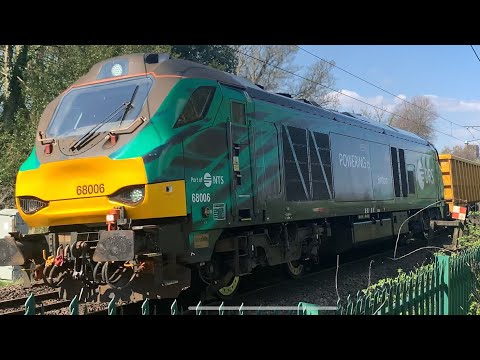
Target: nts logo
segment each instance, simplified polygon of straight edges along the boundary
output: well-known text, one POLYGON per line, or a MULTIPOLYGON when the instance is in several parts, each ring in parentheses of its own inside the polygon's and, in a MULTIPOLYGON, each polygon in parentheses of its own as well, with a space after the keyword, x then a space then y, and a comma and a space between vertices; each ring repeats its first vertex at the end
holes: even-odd
POLYGON ((199 177, 191 177, 190 181, 193 183, 201 183, 203 182, 206 187, 209 188, 213 185, 222 185, 225 183, 224 178, 222 175, 218 175, 214 176, 209 173, 205 173, 203 176, 199 177))
POLYGON ((205 173, 203 179, 203 181, 206 187, 210 187, 212 184, 212 177, 210 173, 205 173))
POLYGON ((434 173, 433 169, 428 166, 429 165, 427 160, 425 157, 421 157, 423 158, 418 159, 417 164, 416 174, 418 183, 421 189, 423 190, 426 185, 429 185, 434 184, 434 173))

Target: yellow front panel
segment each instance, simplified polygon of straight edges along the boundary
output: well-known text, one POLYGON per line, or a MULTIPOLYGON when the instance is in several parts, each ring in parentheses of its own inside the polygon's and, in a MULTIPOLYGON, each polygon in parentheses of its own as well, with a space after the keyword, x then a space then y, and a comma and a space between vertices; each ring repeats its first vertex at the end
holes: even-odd
POLYGON ((179 181, 166 182, 147 185, 144 201, 140 204, 127 210, 127 216, 134 219, 162 218, 166 217, 187 216, 186 198, 186 189, 184 180, 177 180, 179 181))
POLYGON ((95 157, 60 161, 42 164, 37 169, 18 172, 16 187, 16 196, 33 196, 48 201, 110 195, 122 187, 147 183, 147 178, 142 158, 137 158, 118 160, 113 160, 107 157, 95 157), (86 195, 82 190, 84 186, 91 189, 98 189, 96 193, 86 191, 86 195), (78 191, 80 185, 80 193, 78 191))
MULTIPOLYGON (((133 219, 144 219, 183 216, 187 216, 185 184, 184 180, 166 182, 146 185, 145 190, 145 197, 143 202, 135 206, 131 206, 112 201, 106 196, 50 201, 49 206, 32 215, 27 215, 21 212, 22 217, 29 226, 34 227, 52 226, 76 224, 82 224, 105 223, 107 212, 115 207, 121 206, 125 207, 127 217, 133 219)), ((20 209, 20 205, 17 198, 17 208, 20 209)))

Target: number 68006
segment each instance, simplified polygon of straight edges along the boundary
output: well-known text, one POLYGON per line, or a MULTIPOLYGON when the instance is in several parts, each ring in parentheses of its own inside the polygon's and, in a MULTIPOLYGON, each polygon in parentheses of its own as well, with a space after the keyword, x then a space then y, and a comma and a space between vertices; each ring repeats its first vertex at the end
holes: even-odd
POLYGON ((210 202, 210 193, 193 193, 192 196, 192 202, 196 203, 201 202, 210 202))
POLYGON ((102 184, 84 185, 77 186, 76 191, 77 195, 87 195, 91 194, 104 193, 105 190, 103 182, 102 184))

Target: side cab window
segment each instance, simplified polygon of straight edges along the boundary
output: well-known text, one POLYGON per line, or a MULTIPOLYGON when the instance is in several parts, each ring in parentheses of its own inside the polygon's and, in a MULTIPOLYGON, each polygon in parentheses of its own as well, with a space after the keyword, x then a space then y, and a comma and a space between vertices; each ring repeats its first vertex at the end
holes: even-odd
POLYGON ((193 91, 184 108, 182 112, 179 116, 173 128, 177 128, 203 119, 207 114, 215 93, 216 88, 212 86, 201 86, 193 91))

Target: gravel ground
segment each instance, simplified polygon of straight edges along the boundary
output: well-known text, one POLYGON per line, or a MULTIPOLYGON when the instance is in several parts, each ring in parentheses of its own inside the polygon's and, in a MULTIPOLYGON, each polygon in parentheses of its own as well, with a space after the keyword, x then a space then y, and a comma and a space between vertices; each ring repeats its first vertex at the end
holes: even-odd
POLYGON ((42 285, 36 286, 29 288, 25 288, 20 283, 15 285, 6 286, 0 288, 0 301, 13 299, 30 295, 32 293, 36 295, 47 293, 52 291, 52 288, 47 285, 42 285))
MULTIPOLYGON (((238 297, 236 301, 239 306, 242 302, 247 306, 297 306, 300 301, 325 306, 336 306, 338 297, 335 283, 336 269, 329 269, 306 277, 302 279, 289 281, 287 285, 283 285, 271 288, 266 291, 238 297)), ((354 296, 361 290, 369 286, 369 278, 372 285, 381 279, 398 276, 398 269, 408 272, 431 261, 434 249, 425 249, 417 251, 410 255, 395 261, 387 259, 393 255, 393 250, 386 254, 374 256, 348 264, 342 265, 340 255, 340 265, 338 271, 338 294, 344 302, 349 294, 354 296)), ((419 248, 419 244, 411 244, 397 249, 397 258, 419 248)), ((433 241, 433 246, 440 246, 452 242, 447 236, 438 238, 433 241)))
MULTIPOLYGON (((48 286, 44 285, 38 285, 31 287, 25 288, 20 284, 12 285, 0 288, 0 301, 6 301, 10 300, 29 296, 32 292, 34 295, 38 295, 52 292, 54 290, 48 286)), ((24 305, 20 306, 0 309, 0 314, 17 310, 24 309, 24 305)), ((53 301, 59 301, 57 300, 46 300, 42 303, 46 304, 53 301)))
MULTIPOLYGON (((0 288, 0 301, 13 299, 27 296, 31 294, 38 295, 51 292, 53 289, 46 285, 36 285, 38 286, 24 288, 20 283, 15 285, 6 286, 0 288)), ((80 314, 84 314, 86 305, 88 313, 107 309, 108 303, 86 303, 80 304, 79 309, 80 314)), ((69 313, 68 307, 64 308, 45 312, 45 315, 68 315, 69 313)), ((14 310, 23 309, 24 305, 20 307, 0 309, 0 314, 14 310)), ((60 301, 61 299, 57 300, 54 299, 42 301, 45 306, 46 305, 60 301)))
MULTIPOLYGON (((86 308, 87 313, 104 310, 108 308, 108 303, 82 303, 80 304, 79 305, 79 315, 85 315, 85 306, 86 308)), ((66 307, 61 309, 45 312, 45 315, 69 315, 69 311, 68 307, 66 307)))

